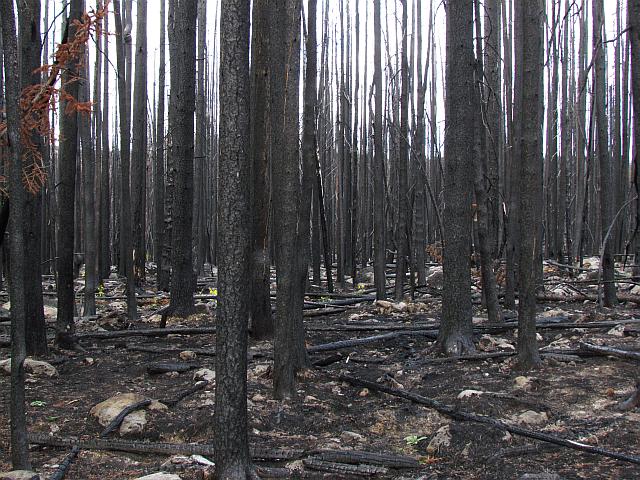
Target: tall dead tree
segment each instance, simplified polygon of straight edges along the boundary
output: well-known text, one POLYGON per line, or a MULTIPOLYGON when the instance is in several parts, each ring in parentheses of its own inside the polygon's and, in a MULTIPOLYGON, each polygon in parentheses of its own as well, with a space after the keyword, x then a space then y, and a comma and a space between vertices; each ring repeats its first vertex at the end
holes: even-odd
POLYGON ((611 307, 617 305, 616 290, 614 279, 613 241, 611 237, 614 219, 613 205, 614 199, 612 164, 609 153, 608 142, 608 124, 606 114, 606 85, 604 29, 604 11, 603 0, 593 0, 592 10, 593 30, 592 37, 594 76, 594 105, 597 133, 597 151, 599 170, 600 204, 600 213, 602 229, 601 266, 604 296, 603 300, 604 306, 611 307))
POLYGON ((256 477, 252 469, 249 451, 247 423, 247 331, 251 297, 245 290, 250 283, 251 259, 250 181, 251 159, 249 152, 250 97, 249 50, 249 0, 224 0, 221 5, 220 82, 220 103, 225 106, 220 111, 220 170, 225 173, 219 177, 220 218, 218 235, 219 261, 219 296, 216 344, 216 399, 215 414, 216 476, 221 479, 237 480, 256 477))
POLYGON ((154 203, 155 207, 154 224, 154 257, 157 267, 157 289, 165 291, 169 289, 169 271, 164 264, 163 247, 166 241, 164 228, 165 216, 165 144, 165 94, 166 72, 166 50, 165 46, 166 36, 166 0, 161 0, 160 7, 160 31, 158 77, 158 92, 156 122, 156 133, 154 183, 154 203))
POLYGON ((398 184, 397 188, 398 210, 398 221, 396 235, 397 258, 396 263, 395 300, 402 300, 407 267, 407 258, 409 254, 408 227, 409 206, 408 195, 409 127, 408 123, 409 89, 408 38, 408 0, 403 0, 402 26, 401 77, 400 112, 399 151, 399 157, 397 162, 398 170, 398 184))
POLYGON ((169 25, 170 71, 169 130, 171 145, 169 154, 175 167, 175 185, 172 210, 172 257, 171 294, 171 315, 186 316, 194 312, 194 303, 193 294, 195 289, 196 275, 193 269, 192 230, 193 215, 194 161, 194 123, 195 101, 197 0, 170 0, 173 10, 173 20, 169 25))
POLYGON ((269 164, 270 153, 269 120, 269 82, 270 72, 269 49, 269 22, 270 14, 268 0, 256 0, 252 9, 251 78, 251 102, 250 143, 253 168, 252 173, 252 234, 253 256, 251 316, 251 336, 257 339, 271 337, 273 333, 273 323, 270 299, 270 287, 271 265, 269 247, 270 179, 269 164))
MULTIPOLYGON (((41 265, 41 221, 43 196, 41 189, 36 193, 30 193, 25 196, 25 209, 22 224, 24 231, 24 239, 25 263, 24 267, 25 289, 29 294, 29 300, 26 304, 26 345, 27 353, 31 355, 36 354, 44 355, 48 351, 43 305, 41 265)), ((40 0, 34 0, 23 5, 18 10, 18 30, 21 60, 21 89, 26 88, 31 85, 41 84, 41 75, 38 69, 41 64, 40 10, 40 0)), ((42 137, 34 133, 31 138, 31 142, 36 150, 36 154, 42 157, 44 153, 42 137)), ((35 155, 29 155, 24 158, 24 167, 28 172, 35 167, 38 160, 35 155)))
POLYGON ((373 200, 374 222, 374 280, 377 300, 383 300, 386 296, 386 282, 385 233, 385 225, 384 176, 383 129, 382 125, 383 109, 382 105, 383 93, 382 85, 381 36, 381 17, 380 0, 374 0, 374 83, 375 93, 374 100, 375 104, 374 131, 374 167, 373 171, 374 183, 374 196, 373 200))
MULTIPOLYGON (((74 234, 75 212, 74 208, 78 129, 78 112, 72 108, 68 108, 68 100, 63 98, 60 103, 60 138, 57 174, 57 203, 58 209, 56 217, 57 257, 56 265, 57 277, 58 307, 56 325, 56 341, 61 346, 68 347, 73 345, 75 300, 74 283, 74 234)), ((74 98, 78 98, 80 73, 77 59, 71 59, 66 63, 62 76, 62 82, 66 87, 66 93, 74 98)), ((77 28, 74 22, 80 20, 83 11, 82 0, 72 0, 69 6, 69 13, 66 26, 68 38, 74 38, 77 28)))
POLYGON ((123 25, 120 6, 120 0, 114 0, 114 13, 116 33, 117 67, 117 73, 119 108, 120 147, 120 214, 120 247, 121 256, 120 263, 124 265, 124 269, 126 276, 127 313, 130 319, 138 318, 135 292, 135 284, 131 227, 130 162, 130 97, 127 86, 125 43, 130 43, 131 25, 123 25))
POLYGON ((133 111, 131 163, 131 191, 133 230, 134 273, 136 285, 140 286, 145 277, 145 268, 146 252, 145 243, 146 221, 146 174, 147 152, 147 0, 137 0, 135 59, 135 75, 133 89, 133 111))
POLYGON ((544 3, 540 0, 534 0, 526 2, 516 2, 514 12, 514 30, 516 61, 516 89, 522 89, 522 94, 516 96, 515 109, 520 136, 516 136, 516 141, 520 142, 522 157, 518 188, 520 224, 519 229, 519 254, 518 359, 520 364, 524 369, 533 367, 540 363, 535 329, 536 297, 536 262, 539 261, 542 199, 542 167, 543 79, 543 38, 542 29, 544 13, 544 3))
POLYGON ((442 321, 438 339, 441 351, 449 355, 460 355, 474 350, 472 334, 471 275, 470 277, 472 178, 471 173, 474 139, 473 98, 475 94, 473 40, 473 0, 448 0, 446 4, 446 73, 444 163, 444 198, 445 206, 443 220, 444 225, 442 321))
MULTIPOLYGON (((112 66, 106 59, 103 63, 103 85, 102 90, 103 96, 102 105, 101 140, 102 152, 100 157, 101 161, 100 169, 101 173, 100 181, 101 185, 100 192, 100 243, 102 247, 98 252, 98 271, 101 279, 109 276, 111 264, 111 243, 110 239, 111 233, 111 183, 110 179, 112 174, 110 158, 110 152, 109 127, 110 123, 109 108, 109 70, 112 66)), ((105 14, 103 35, 104 43, 104 57, 108 59, 109 45, 109 16, 105 14)))
POLYGON ((286 398, 295 394, 295 373, 300 366, 301 355, 300 350, 304 350, 304 338, 299 338, 297 323, 302 321, 297 292, 299 265, 299 257, 294 254, 297 243, 300 190, 298 133, 299 129, 298 108, 299 104, 300 18, 300 1, 280 1, 273 5, 270 26, 270 44, 271 74, 270 79, 272 159, 272 183, 274 220, 275 258, 277 277, 277 288, 274 345, 274 393, 277 398, 286 398))
POLYGON ((630 29, 629 33, 631 46, 631 80, 633 100, 633 126, 634 138, 633 138, 635 154, 633 160, 633 169, 634 173, 633 182, 636 197, 635 218, 635 227, 632 241, 635 255, 634 278, 640 278, 640 0, 628 0, 628 22, 630 29))
POLYGON ((11 199, 10 216, 9 221, 11 225, 9 237, 11 251, 10 264, 11 336, 11 397, 10 418, 11 460, 13 468, 30 470, 29 448, 27 436, 25 397, 25 378, 24 361, 26 357, 25 335, 26 309, 24 233, 22 226, 26 193, 22 179, 22 151, 20 139, 20 114, 19 103, 20 81, 19 59, 15 23, 15 17, 12 0, 1 0, 0 5, 0 25, 5 84, 4 92, 7 124, 7 135, 9 151, 9 194, 11 199))

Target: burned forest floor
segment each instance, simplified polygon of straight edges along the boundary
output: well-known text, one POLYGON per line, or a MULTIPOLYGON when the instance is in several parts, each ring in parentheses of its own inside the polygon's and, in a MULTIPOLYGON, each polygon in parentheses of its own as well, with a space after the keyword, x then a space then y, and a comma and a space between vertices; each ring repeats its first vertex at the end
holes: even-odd
MULTIPOLYGON (((640 407, 620 409, 620 404, 633 395, 640 372, 640 360, 631 353, 627 357, 590 350, 589 346, 604 346, 639 353, 640 287, 631 283, 618 284, 628 300, 615 309, 598 308, 591 298, 596 291, 589 271, 572 273, 553 265, 545 265, 545 285, 549 300, 539 302, 538 340, 542 355, 542 367, 528 372, 519 371, 515 355, 518 322, 509 311, 504 325, 489 325, 475 286, 474 331, 477 355, 457 360, 440 357, 434 348, 441 307, 437 267, 432 269, 429 286, 401 303, 371 301, 367 280, 335 296, 319 293, 306 297, 305 323, 312 367, 299 373, 297 397, 283 402, 274 400, 272 390, 272 343, 249 341, 248 372, 249 439, 262 476, 296 478, 477 479, 559 478, 568 479, 640 479, 640 464, 531 439, 485 423, 452 418, 427 405, 361 385, 348 379, 362 379, 389 391, 416 395, 460 411, 490 418, 526 431, 573 441, 640 460, 640 407), (382 457, 358 456, 356 452, 373 452, 382 457)), ((40 359, 55 369, 34 365, 27 377, 26 392, 32 463, 42 479, 49 478, 66 457, 75 441, 82 449, 66 474, 67 479, 132 479, 162 471, 186 480, 212 478, 210 445, 214 438, 215 340, 215 323, 215 271, 198 282, 200 313, 187 318, 168 318, 167 328, 176 329, 170 335, 135 335, 136 330, 158 329, 162 316, 157 313, 169 300, 155 291, 151 267, 145 292, 139 299, 140 320, 127 321, 122 281, 114 275, 99 290, 97 318, 79 318, 76 325, 83 351, 58 350, 51 344, 49 356, 40 359), (129 393, 159 402, 131 414, 130 422, 98 444, 94 443, 105 425, 98 422, 95 406, 112 397, 129 393), (205 447, 199 450, 186 446, 194 443, 205 447), (141 451, 152 444, 160 447, 141 451)), ((9 377, 3 374, 0 378, 0 472, 10 470, 9 439, 9 377)), ((47 322, 51 328, 55 321, 55 295, 51 277, 44 284, 47 322)), ((0 322, 0 360, 9 359, 9 321, 0 322)), ((4 309, 9 297, 3 292, 4 309)))

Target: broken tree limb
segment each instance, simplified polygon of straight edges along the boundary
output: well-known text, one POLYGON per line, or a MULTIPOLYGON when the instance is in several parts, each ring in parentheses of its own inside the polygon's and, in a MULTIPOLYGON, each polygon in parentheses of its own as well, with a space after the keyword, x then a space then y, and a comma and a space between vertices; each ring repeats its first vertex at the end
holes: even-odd
POLYGON ((313 456, 302 460, 304 465, 304 466, 310 469, 329 473, 347 475, 371 476, 376 475, 383 475, 388 473, 388 469, 384 467, 368 465, 364 464, 356 465, 325 461, 313 456))
POLYGON ((160 402, 168 406, 168 407, 172 407, 176 405, 181 401, 199 391, 204 389, 209 383, 208 381, 204 380, 198 382, 194 385, 188 389, 180 393, 172 399, 160 400, 160 402))
MULTIPOLYGON (((58 447, 69 447, 77 446, 82 449, 90 450, 120 451, 125 452, 145 454, 174 455, 191 455, 214 456, 214 446, 210 444, 194 444, 156 443, 97 438, 93 439, 82 439, 63 437, 56 437, 39 433, 28 433, 28 443, 58 447)), ((301 459, 305 453, 302 449, 271 449, 255 446, 250 449, 253 460, 276 461, 284 461, 301 459)))
POLYGON ((368 464, 381 466, 391 468, 416 468, 420 466, 419 461, 413 457, 401 455, 383 454, 362 451, 340 450, 320 450, 316 452, 312 452, 313 456, 324 461, 352 464, 368 464))
POLYGON ((108 339, 123 338, 135 336, 140 336, 153 337, 171 335, 188 335, 215 334, 216 330, 215 326, 211 327, 180 327, 124 330, 106 331, 84 332, 76 334, 75 338, 79 340, 91 338, 94 339, 108 339))
POLYGON ((400 331, 356 339, 345 340, 312 346, 308 348, 308 352, 311 353, 336 350, 388 340, 397 338, 403 336, 422 336, 434 339, 437 339, 437 330, 411 330, 407 331, 400 331))
POLYGON ((601 346, 592 344, 585 342, 580 342, 580 348, 589 352, 599 353, 598 354, 615 356, 615 357, 640 361, 640 352, 624 350, 612 347, 606 346, 601 346))
POLYGON ((408 392, 346 375, 340 375, 338 380, 346 382, 354 386, 367 388, 372 391, 377 391, 408 400, 418 404, 424 405, 456 420, 465 421, 470 421, 487 425, 502 431, 562 446, 584 452, 603 456, 640 465, 640 456, 615 452, 549 434, 526 429, 508 424, 494 418, 461 411, 452 406, 431 399, 412 392, 408 392))
MULTIPOLYGON (((598 299, 596 294, 586 293, 573 296, 569 296, 547 293, 538 293, 536 298, 540 301, 547 302, 564 302, 569 303, 582 302, 587 300, 596 302, 598 299)), ((619 302, 629 302, 637 304, 640 304, 640 296, 626 293, 618 293, 617 295, 619 302)))

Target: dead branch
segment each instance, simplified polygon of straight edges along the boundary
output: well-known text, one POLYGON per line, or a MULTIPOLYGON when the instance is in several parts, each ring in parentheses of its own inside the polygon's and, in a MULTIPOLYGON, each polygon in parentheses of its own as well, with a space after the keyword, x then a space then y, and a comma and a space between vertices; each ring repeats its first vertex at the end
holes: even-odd
POLYGON ((596 345, 585 342, 580 342, 580 348, 587 351, 592 352, 598 353, 604 355, 609 355, 614 356, 620 358, 630 359, 640 361, 640 352, 618 349, 613 347, 596 345))
POLYGON ((341 374, 338 379, 355 386, 367 388, 372 391, 377 391, 408 400, 418 404, 424 405, 452 418, 461 421, 470 421, 487 425, 502 431, 506 431, 516 435, 527 437, 585 452, 640 465, 640 456, 631 455, 615 452, 548 434, 510 425, 491 417, 479 415, 458 410, 454 407, 414 393, 392 388, 372 382, 341 374))

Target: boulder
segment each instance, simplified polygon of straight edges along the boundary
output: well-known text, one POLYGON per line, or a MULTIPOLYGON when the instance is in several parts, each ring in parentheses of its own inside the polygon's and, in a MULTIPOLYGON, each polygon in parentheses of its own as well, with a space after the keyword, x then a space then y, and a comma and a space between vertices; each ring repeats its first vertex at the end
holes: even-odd
MULTIPOLYGON (((105 427, 121 412, 126 408, 147 398, 141 395, 132 393, 116 395, 94 406, 90 411, 91 415, 97 418, 98 422, 105 427)), ((121 436, 134 434, 142 432, 147 423, 146 412, 143 410, 136 410, 127 415, 120 426, 119 432, 121 436)), ((167 406, 157 401, 152 401, 148 408, 150 410, 157 411, 168 410, 167 406)))
POLYGON ((208 382, 212 382, 215 381, 215 371, 206 368, 202 368, 194 372, 193 379, 198 381, 203 380, 208 382))
POLYGON ((428 454, 434 454, 440 451, 440 449, 446 447, 450 446, 452 438, 449 425, 444 425, 438 429, 436 433, 429 443, 426 449, 428 454))
MULTIPOLYGON (((56 368, 47 362, 26 358, 24 364, 25 371, 34 375, 39 376, 54 377, 58 376, 58 372, 56 368)), ((11 359, 8 359, 0 361, 0 371, 7 375, 11 375, 11 359)))

